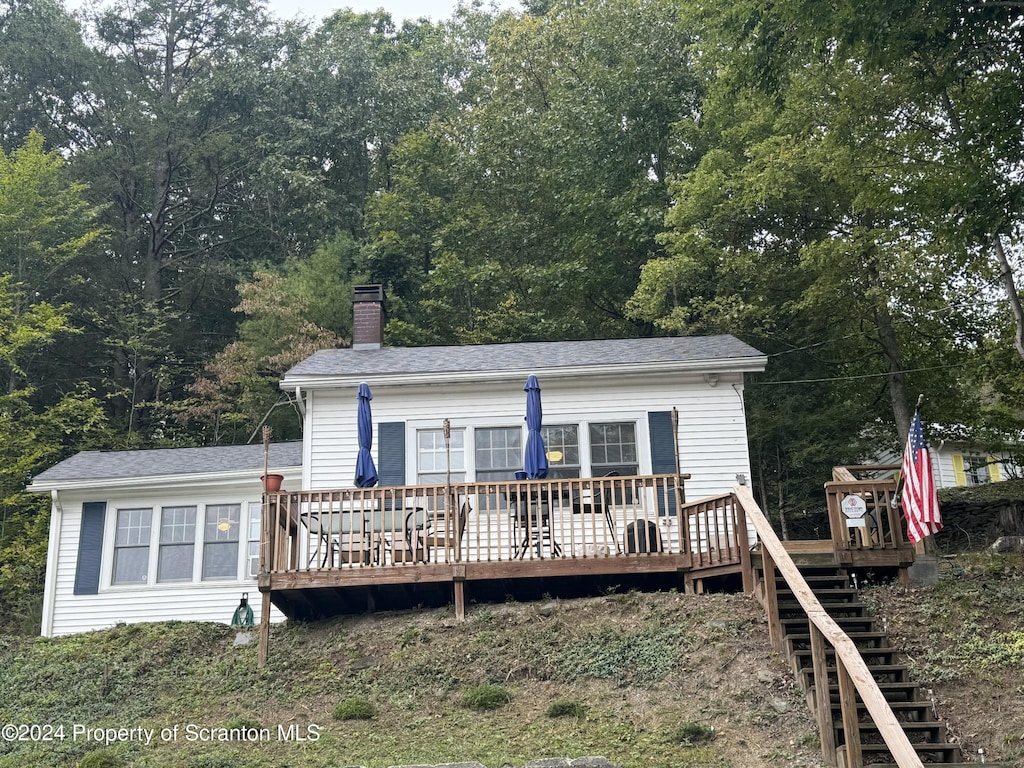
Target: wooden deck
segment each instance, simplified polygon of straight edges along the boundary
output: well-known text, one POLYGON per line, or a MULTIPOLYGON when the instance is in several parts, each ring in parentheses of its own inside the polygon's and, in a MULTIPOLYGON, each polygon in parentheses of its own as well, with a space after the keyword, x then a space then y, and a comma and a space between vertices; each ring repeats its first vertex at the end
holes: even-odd
MULTIPOLYGON (((459 618, 464 617, 466 584, 534 579, 670 575, 686 590, 699 590, 705 578, 738 574, 746 592, 754 589, 752 558, 760 565, 760 552, 750 534, 741 494, 731 493, 691 502, 685 501, 683 486, 686 475, 669 475, 441 484, 362 489, 314 490, 265 494, 258 583, 263 599, 263 617, 269 616, 271 603, 289 618, 311 620, 368 608, 379 590, 444 591, 459 618)), ((905 570, 914 560, 914 549, 905 541, 893 481, 844 480, 825 484, 833 539, 824 541, 784 543, 797 563, 905 570), (849 523, 842 505, 851 495, 864 503, 864 525, 849 523)), ((261 658, 265 653, 270 623, 261 622, 261 658)))
POLYGON ((307 619, 333 615, 352 602, 347 590, 388 585, 450 585, 457 613, 462 614, 463 584, 475 581, 630 574, 679 573, 681 586, 691 585, 693 573, 742 573, 750 558, 746 523, 731 495, 690 503, 683 502, 683 475, 646 476, 417 486, 271 493, 266 495, 259 588, 286 616, 307 619))

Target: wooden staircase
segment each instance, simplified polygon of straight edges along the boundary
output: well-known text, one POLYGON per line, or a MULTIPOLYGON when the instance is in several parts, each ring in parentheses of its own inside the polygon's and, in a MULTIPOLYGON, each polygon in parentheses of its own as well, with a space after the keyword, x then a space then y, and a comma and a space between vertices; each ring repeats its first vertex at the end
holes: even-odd
MULTIPOLYGON (((885 628, 871 615, 843 569, 834 567, 801 569, 802 575, 826 611, 853 641, 921 761, 926 765, 957 766, 975 766, 979 763, 966 763, 960 745, 948 742, 945 724, 936 718, 933 702, 910 677, 907 667, 899 662, 897 649, 891 647, 885 628)), ((793 672, 806 694, 809 707, 815 712, 818 700, 812 663, 811 630, 806 614, 785 579, 775 576, 775 588, 783 646, 793 672)), ((896 768, 897 764, 859 698, 857 708, 861 754, 864 768, 896 768)), ((827 763, 843 768, 862 768, 846 765, 843 719, 834 649, 828 648, 825 654, 828 671, 829 692, 828 696, 836 757, 827 763)))

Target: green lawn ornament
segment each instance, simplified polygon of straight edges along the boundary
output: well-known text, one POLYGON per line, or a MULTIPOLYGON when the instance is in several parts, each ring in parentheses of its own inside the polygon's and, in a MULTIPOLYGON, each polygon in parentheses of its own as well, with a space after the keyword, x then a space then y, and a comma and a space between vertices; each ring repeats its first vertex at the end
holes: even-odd
POLYGON ((254 626, 254 620, 252 608, 248 604, 248 593, 243 593, 241 599, 240 604, 234 613, 231 622, 231 626, 236 627, 250 627, 254 626))

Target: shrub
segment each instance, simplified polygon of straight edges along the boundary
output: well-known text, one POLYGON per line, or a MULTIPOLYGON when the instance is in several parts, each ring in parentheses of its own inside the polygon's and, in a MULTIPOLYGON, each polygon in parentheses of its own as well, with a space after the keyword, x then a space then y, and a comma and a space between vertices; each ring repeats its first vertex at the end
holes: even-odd
POLYGON ((486 684, 484 685, 476 686, 466 691, 462 698, 461 702, 464 707, 480 710, 489 710, 498 708, 507 704, 511 701, 511 695, 504 687, 486 684))
POLYGON ((351 697, 340 702, 335 708, 333 713, 333 717, 338 720, 367 720, 376 717, 376 707, 369 701, 361 697, 351 697))
POLYGON ((87 754, 79 763, 79 768, 121 768, 126 764, 123 756, 107 748, 101 748, 87 754))
POLYGON ((550 718, 569 717, 582 718, 585 714, 586 710, 586 706, 577 701, 571 700, 558 700, 550 703, 546 711, 546 715, 550 718))
POLYGON ((713 740, 715 736, 713 727, 692 721, 684 721, 677 728, 673 736, 674 741, 681 744, 690 746, 707 743, 713 740))

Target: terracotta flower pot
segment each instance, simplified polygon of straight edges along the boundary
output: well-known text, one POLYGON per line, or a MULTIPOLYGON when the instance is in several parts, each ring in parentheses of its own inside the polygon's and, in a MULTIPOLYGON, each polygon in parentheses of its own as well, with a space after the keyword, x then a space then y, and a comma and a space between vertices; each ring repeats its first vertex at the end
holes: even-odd
POLYGON ((264 487, 265 492, 270 493, 274 493, 280 491, 283 482, 284 476, 280 474, 268 474, 261 477, 264 487))

